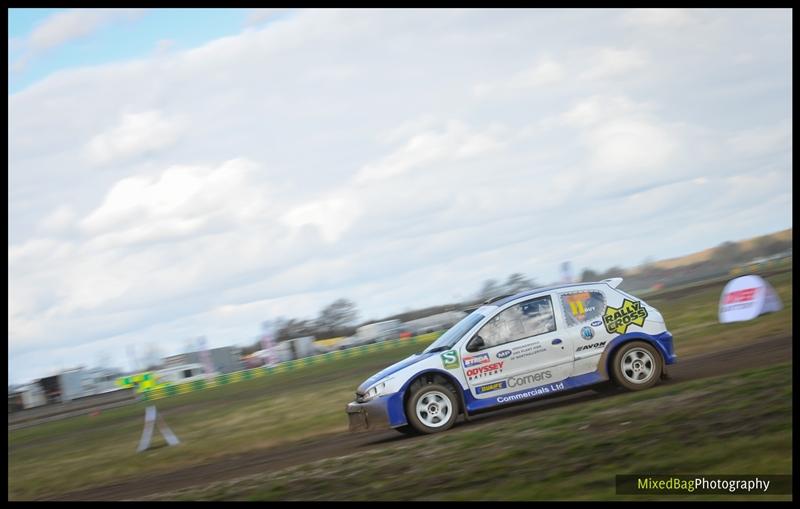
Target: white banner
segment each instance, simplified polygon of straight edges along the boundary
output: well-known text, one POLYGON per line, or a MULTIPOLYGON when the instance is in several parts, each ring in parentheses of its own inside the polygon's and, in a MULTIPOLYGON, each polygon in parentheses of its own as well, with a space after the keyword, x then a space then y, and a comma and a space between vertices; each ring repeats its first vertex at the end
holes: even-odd
POLYGON ((729 281, 723 290, 719 305, 719 322, 726 323, 751 320, 762 314, 777 311, 782 308, 782 304, 777 294, 770 284, 758 275, 747 275, 729 281))

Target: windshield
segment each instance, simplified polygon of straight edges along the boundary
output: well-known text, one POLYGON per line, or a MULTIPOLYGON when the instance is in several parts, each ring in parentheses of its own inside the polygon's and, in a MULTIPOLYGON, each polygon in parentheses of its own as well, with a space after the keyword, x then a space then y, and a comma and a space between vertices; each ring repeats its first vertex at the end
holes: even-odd
POLYGON ((465 317, 447 331, 434 342, 425 349, 422 353, 431 352, 435 350, 439 351, 451 349, 461 338, 465 334, 484 318, 483 308, 480 308, 465 317))

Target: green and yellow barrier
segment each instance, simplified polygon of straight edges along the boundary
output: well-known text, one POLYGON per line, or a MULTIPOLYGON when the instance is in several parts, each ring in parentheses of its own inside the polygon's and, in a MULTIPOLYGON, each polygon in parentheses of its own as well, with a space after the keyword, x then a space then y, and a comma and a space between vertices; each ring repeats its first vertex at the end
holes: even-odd
POLYGON ((273 366, 264 366, 226 374, 221 374, 216 377, 179 383, 159 383, 155 374, 151 372, 142 373, 119 378, 116 383, 124 388, 134 387, 141 395, 144 402, 202 390, 256 378, 320 365, 346 358, 355 358, 368 354, 410 344, 430 343, 440 336, 443 332, 434 332, 406 339, 398 339, 329 352, 324 354, 283 362, 273 366))

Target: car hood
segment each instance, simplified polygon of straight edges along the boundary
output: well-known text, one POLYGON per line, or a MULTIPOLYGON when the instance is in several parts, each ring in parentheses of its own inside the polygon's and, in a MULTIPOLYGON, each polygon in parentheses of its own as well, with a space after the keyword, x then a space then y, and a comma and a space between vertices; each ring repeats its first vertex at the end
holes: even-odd
POLYGON ((369 378, 358 387, 357 391, 363 393, 371 386, 381 380, 405 368, 437 354, 434 352, 427 352, 429 353, 414 354, 382 370, 369 378))

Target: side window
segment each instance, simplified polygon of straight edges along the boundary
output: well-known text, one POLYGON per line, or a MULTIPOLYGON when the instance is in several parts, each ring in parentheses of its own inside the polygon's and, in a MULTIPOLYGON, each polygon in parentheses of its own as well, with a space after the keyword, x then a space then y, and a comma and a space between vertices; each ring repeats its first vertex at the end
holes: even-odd
POLYGON ((606 302, 605 296, 602 292, 594 290, 585 290, 581 291, 561 294, 561 299, 567 326, 571 327, 595 320, 600 318, 605 308, 606 302))
POLYGON ((488 322, 481 328, 476 337, 480 337, 483 341, 483 345, 467 349, 470 351, 492 347, 530 337, 554 331, 556 327, 555 319, 551 300, 549 295, 515 305, 503 311, 488 322))

